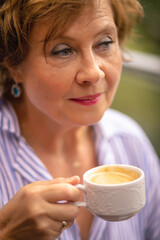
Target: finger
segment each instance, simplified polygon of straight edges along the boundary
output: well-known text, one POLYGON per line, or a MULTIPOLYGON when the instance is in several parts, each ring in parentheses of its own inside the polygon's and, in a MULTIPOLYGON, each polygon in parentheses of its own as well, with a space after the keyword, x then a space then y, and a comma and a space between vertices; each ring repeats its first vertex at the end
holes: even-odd
POLYGON ((43 186, 44 184, 44 186, 52 184, 64 183, 68 183, 74 185, 78 184, 80 181, 80 180, 79 176, 74 176, 67 178, 63 178, 61 177, 57 178, 47 181, 37 181, 33 183, 29 184, 30 185, 36 186, 41 185, 43 186))
POLYGON ((72 176, 74 177, 67 178, 66 177, 65 182, 70 184, 75 185, 79 183, 80 181, 80 177, 78 176, 72 176))
POLYGON ((60 232, 61 232, 68 228, 72 226, 74 222, 74 220, 72 221, 68 220, 68 221, 63 220, 61 223, 61 225, 60 232), (63 222, 65 221, 67 225, 63 227, 63 222))
POLYGON ((73 177, 65 178, 56 178, 50 181, 51 185, 53 183, 68 183, 74 185, 78 184, 80 181, 80 177, 78 176, 71 176, 73 177))
MULTIPOLYGON (((59 221, 54 221, 52 222, 53 224, 51 228, 46 228, 48 229, 48 233, 51 233, 46 235, 48 235, 52 236, 51 240, 52 238, 53 240, 53 235, 55 240, 55 236, 56 238, 56 239, 60 236, 63 231, 68 228, 72 226, 71 225, 75 222, 74 221, 63 221, 57 222, 59 221), (66 224, 64 227, 63 223, 65 222, 66 224)), ((46 239, 50 239, 50 238, 46 238, 46 239)))
MULTIPOLYGON (((45 201, 52 203, 55 203, 59 201, 78 201, 80 197, 80 190, 78 189, 74 186, 68 183, 60 183, 58 184, 54 184, 48 185, 48 186, 43 188, 43 191, 41 188, 41 195, 45 201)), ((34 191, 33 195, 35 193, 34 191)))
POLYGON ((59 221, 64 221, 64 220, 68 222, 68 221, 72 221, 78 216, 80 209, 79 207, 72 205, 74 204, 66 203, 61 203, 53 204, 45 203, 46 205, 44 206, 46 209, 48 217, 54 220, 59 221))
POLYGON ((79 190, 75 187, 72 185, 79 183, 79 179, 80 180, 78 176, 73 176, 75 177, 67 178, 59 178, 48 181, 44 181, 36 182, 29 184, 22 188, 20 191, 21 194, 23 199, 26 199, 31 200, 39 198, 39 197, 44 199, 47 201, 51 202, 55 202, 63 200, 72 201, 77 201, 79 198, 79 190))

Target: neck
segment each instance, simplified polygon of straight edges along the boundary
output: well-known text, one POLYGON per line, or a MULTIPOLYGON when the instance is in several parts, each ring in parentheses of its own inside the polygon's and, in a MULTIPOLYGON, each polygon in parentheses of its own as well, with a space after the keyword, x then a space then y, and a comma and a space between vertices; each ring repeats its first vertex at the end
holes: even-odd
POLYGON ((77 127, 66 124, 65 125, 57 123, 43 115, 42 113, 37 111, 34 115, 29 113, 28 108, 20 103, 15 103, 14 107, 17 114, 20 126, 22 136, 23 136, 31 147, 35 150, 41 151, 45 151, 52 154, 67 153, 71 151, 71 149, 75 151, 82 144, 80 144, 90 133, 90 128, 86 126, 77 127))

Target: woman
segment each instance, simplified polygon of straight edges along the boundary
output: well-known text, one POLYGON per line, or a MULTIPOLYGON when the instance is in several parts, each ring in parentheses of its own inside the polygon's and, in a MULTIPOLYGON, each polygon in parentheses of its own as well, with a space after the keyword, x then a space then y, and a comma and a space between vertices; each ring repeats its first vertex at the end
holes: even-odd
POLYGON ((0 240, 36 239, 40 240, 63 239, 71 240, 86 239, 103 240, 107 239, 134 240, 160 240, 159 224, 160 216, 160 195, 157 190, 160 179, 160 173, 158 159, 144 133, 132 120, 121 114, 109 109, 115 94, 120 78, 123 58, 121 52, 125 38, 128 36, 134 23, 142 16, 142 8, 136 0, 110 0, 30 0, 26 1, 16 0, 9 0, 0 2, 0 49, 1 77, 0 128, 1 132, 0 141, 0 162, 1 166, 0 183, 0 240), (74 185, 82 181, 83 172, 97 165, 119 163, 130 164, 140 167, 145 171, 146 179, 147 203, 141 212, 131 219, 121 222, 108 222, 94 216, 84 208, 78 208, 69 202, 83 200, 83 195, 74 185))

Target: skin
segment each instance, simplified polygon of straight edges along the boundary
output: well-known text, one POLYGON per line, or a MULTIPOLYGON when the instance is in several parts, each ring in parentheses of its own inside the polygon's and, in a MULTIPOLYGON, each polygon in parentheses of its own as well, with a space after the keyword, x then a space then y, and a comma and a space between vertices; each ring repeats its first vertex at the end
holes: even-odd
POLYGON ((2 209, 0 213, 0 234, 1 240, 14 240, 31 239, 40 240, 38 239, 50 240, 58 238, 62 231, 62 222, 63 220, 67 221, 69 227, 73 224, 74 218, 78 215, 79 209, 71 204, 57 204, 56 202, 61 199, 67 199, 65 200, 75 201, 79 199, 79 191, 75 187, 71 186, 79 182, 79 177, 76 176, 68 179, 58 178, 54 180, 43 182, 39 181, 31 184, 22 188, 2 209))
MULTIPOLYGON (((54 40, 49 43, 46 50, 46 58, 44 57, 43 48, 43 40, 47 31, 47 24, 41 25, 41 32, 38 25, 34 29, 32 35, 32 47, 29 51, 27 57, 14 73, 15 79, 23 84, 24 92, 24 97, 22 105, 25 110, 26 114, 29 119, 27 124, 34 128, 36 126, 31 122, 33 118, 35 123, 39 123, 39 119, 42 119, 45 130, 49 129, 47 133, 51 131, 51 134, 57 135, 57 132, 67 131, 76 127, 92 124, 100 120, 106 110, 111 104, 120 78, 121 68, 121 55, 118 43, 116 26, 114 24, 111 10, 109 6, 105 6, 103 11, 99 5, 99 10, 96 14, 93 12, 90 17, 89 9, 84 10, 84 12, 70 28, 64 33, 62 37, 54 40), (102 93, 101 99, 97 104, 90 107, 86 107, 69 100, 72 98, 79 98, 85 96, 92 95, 98 93, 102 93), (53 51, 65 50, 57 55, 52 54, 53 51), (69 49, 65 51, 66 47, 69 49)), ((40 129, 40 125, 36 125, 38 130, 40 129)))
POLYGON ((80 182, 80 179, 85 171, 90 168, 96 166, 96 159, 90 125, 95 123, 100 120, 104 113, 110 106, 114 97, 120 78, 122 63, 121 54, 117 35, 117 31, 109 4, 101 0, 96 9, 91 9, 87 6, 78 18, 66 31, 62 36, 49 42, 46 49, 46 56, 44 56, 42 39, 43 40, 47 32, 47 24, 40 25, 35 26, 32 33, 32 45, 29 50, 27 57, 18 67, 9 69, 14 79, 23 84, 23 101, 13 103, 16 112, 18 117, 22 134, 45 165, 55 180, 47 182, 37 182, 24 187, 10 200, 0 212, 0 229, 1 239, 14 240, 21 239, 26 240, 30 238, 42 240, 56 239, 61 233, 61 223, 64 219, 69 223, 68 227, 72 224, 75 218, 79 226, 83 240, 88 239, 89 230, 92 222, 93 216, 85 209, 81 209, 71 204, 57 204, 57 201, 63 200, 72 201, 79 201, 84 197, 74 185, 80 182), (101 94, 99 101, 95 104, 89 106, 83 105, 71 100, 92 95, 101 94), (76 170, 72 168, 72 164, 75 158, 79 161, 81 167, 76 170), (78 174, 80 177, 66 178, 78 174), (62 176, 65 178, 56 178, 62 176))

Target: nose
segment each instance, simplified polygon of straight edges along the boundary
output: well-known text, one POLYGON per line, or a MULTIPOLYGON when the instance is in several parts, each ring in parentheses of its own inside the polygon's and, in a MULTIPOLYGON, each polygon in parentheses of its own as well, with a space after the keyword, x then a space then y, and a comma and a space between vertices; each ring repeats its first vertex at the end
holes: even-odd
POLYGON ((97 59, 92 55, 90 57, 89 55, 87 56, 82 58, 80 62, 80 66, 76 76, 76 79, 79 84, 94 84, 96 83, 105 77, 105 74, 102 68, 100 61, 97 59))

